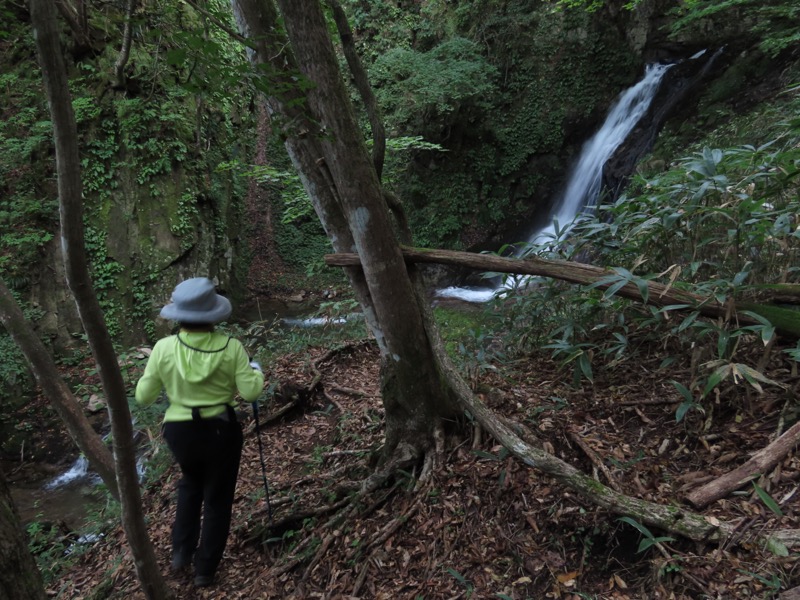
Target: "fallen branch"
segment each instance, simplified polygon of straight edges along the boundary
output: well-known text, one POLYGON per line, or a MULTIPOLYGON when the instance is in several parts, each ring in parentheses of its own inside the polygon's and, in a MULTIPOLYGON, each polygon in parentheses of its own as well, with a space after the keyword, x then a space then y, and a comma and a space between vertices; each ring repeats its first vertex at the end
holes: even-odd
POLYGON ((691 504, 698 508, 704 507, 746 484, 759 475, 769 472, 776 465, 793 449, 800 439, 800 423, 799 421, 773 442, 752 456, 746 463, 690 493, 686 498, 691 504))
POLYGON ((651 405, 653 406, 671 404, 679 404, 682 400, 676 397, 677 398, 648 399, 615 402, 616 405, 623 406, 634 406, 651 405))
POLYGON ((343 386, 339 386, 331 383, 328 387, 333 391, 339 392, 345 394, 354 396, 368 398, 373 396, 361 390, 351 388, 343 386))
POLYGON ((570 431, 568 434, 571 440, 575 442, 587 456, 595 467, 603 473, 611 488, 618 492, 621 490, 606 466, 603 462, 581 437, 575 431, 570 431))
MULTIPOLYGON (((611 270, 591 265, 562 260, 551 260, 533 256, 523 259, 499 257, 495 255, 401 246, 402 254, 407 262, 445 264, 469 268, 481 271, 519 274, 553 278, 582 285, 593 284, 616 273, 611 270)), ((758 325, 758 321, 736 310, 731 304, 719 304, 714 297, 703 297, 653 281, 628 282, 616 292, 618 296, 637 301, 643 300, 639 284, 645 284, 648 291, 648 303, 655 306, 681 306, 683 310, 697 310, 705 317, 727 319, 734 315, 738 323, 748 325, 758 325)), ((800 337, 800 318, 795 311, 780 308, 775 306, 750 303, 745 304, 739 303, 738 308, 758 313, 770 319, 778 332, 795 338, 800 337)), ((351 267, 360 265, 358 253, 337 253, 325 255, 325 263, 330 266, 351 267)), ((617 282, 613 281, 596 286, 600 289, 607 289, 617 282)))

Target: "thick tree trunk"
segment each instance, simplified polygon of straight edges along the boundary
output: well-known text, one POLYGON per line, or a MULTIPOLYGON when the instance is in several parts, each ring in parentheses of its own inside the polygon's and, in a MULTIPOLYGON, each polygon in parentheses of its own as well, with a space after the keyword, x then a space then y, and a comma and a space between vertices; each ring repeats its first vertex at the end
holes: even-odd
POLYGON ((322 10, 318 2, 278 2, 289 39, 289 48, 276 31, 277 15, 269 13, 269 4, 252 0, 234 0, 234 9, 242 34, 258 42, 254 62, 271 64, 286 82, 299 75, 311 84, 304 96, 295 83, 283 90, 275 80, 271 84, 280 92, 270 97, 270 108, 286 124, 286 146, 336 251, 356 251, 362 258, 363 274, 352 268, 348 274, 381 350, 382 360, 382 387, 387 421, 386 452, 391 454, 401 443, 423 452, 430 446, 439 415, 452 407, 446 385, 441 381, 423 322, 422 310, 416 301, 411 283, 393 231, 380 184, 345 90, 322 10))
MULTIPOLYGON (((435 249, 402 247, 402 254, 409 263, 438 263, 470 268, 480 271, 510 273, 553 278, 587 286, 615 273, 611 270, 591 265, 561 260, 551 260, 538 257, 529 257, 524 259, 508 258, 493 255, 435 249)), ((682 306, 684 310, 695 310, 706 317, 729 319, 733 314, 741 325, 756 325, 758 321, 744 314, 737 313, 734 306, 722 305, 713 298, 704 297, 656 282, 646 281, 648 293, 647 303, 657 306, 682 306)), ((777 332, 792 337, 800 337, 800 319, 797 312, 770 306, 742 302, 739 307, 765 316, 773 321, 777 332)), ((357 253, 328 255, 324 259, 327 265, 352 267, 360 263, 357 253)), ((635 283, 628 283, 616 292, 617 296, 639 301, 644 301, 641 288, 635 283)), ((599 285, 598 289, 608 289, 612 282, 599 285)))
POLYGON ((0 600, 44 600, 46 597, 41 577, 34 559, 28 547, 28 542, 12 500, 3 472, 0 469, 0 600))
POLYGON ((56 20, 56 10, 53 0, 30 0, 31 16, 48 103, 53 124, 60 209, 61 239, 68 285, 76 301, 80 317, 90 345, 106 397, 111 423, 117 480, 122 506, 122 520, 128 542, 131 548, 137 573, 146 597, 159 600, 170 597, 170 592, 159 570, 154 551, 147 534, 141 502, 132 427, 125 384, 116 359, 116 354, 91 282, 85 256, 82 207, 82 187, 77 132, 56 20))
POLYGON ((77 400, 61 377, 51 356, 26 320, 21 310, 4 282, 0 278, 0 321, 22 351, 37 381, 48 400, 64 422, 72 439, 86 457, 92 467, 100 476, 112 495, 119 500, 119 496, 112 455, 92 428, 77 400))

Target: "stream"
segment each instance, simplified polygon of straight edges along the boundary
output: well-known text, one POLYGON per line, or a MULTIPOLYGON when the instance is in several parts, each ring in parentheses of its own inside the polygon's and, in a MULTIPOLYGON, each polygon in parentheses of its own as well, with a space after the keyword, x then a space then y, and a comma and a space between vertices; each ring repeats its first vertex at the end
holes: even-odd
POLYGON ((88 461, 80 455, 65 471, 56 475, 41 473, 36 477, 28 478, 24 481, 10 483, 11 495, 22 522, 26 524, 35 521, 46 521, 56 523, 63 523, 67 530, 77 530, 82 526, 89 515, 91 509, 101 501, 95 491, 99 478, 88 470, 88 461))
MULTIPOLYGON (((35 521, 56 523, 70 531, 80 530, 93 510, 105 502, 103 495, 97 493, 100 477, 90 470, 87 459, 81 454, 58 470, 51 465, 35 465, 27 462, 20 467, 9 467, 7 471, 12 498, 23 523, 27 524, 35 521), (24 467, 24 477, 15 472, 24 467)), ((276 323, 285 328, 308 328, 343 324, 361 316, 356 314, 332 318, 316 316, 319 304, 317 300, 299 301, 269 299, 260 301, 240 313, 243 322, 255 322, 276 323)), ((144 474, 144 466, 141 460, 136 464, 141 478, 144 474)))

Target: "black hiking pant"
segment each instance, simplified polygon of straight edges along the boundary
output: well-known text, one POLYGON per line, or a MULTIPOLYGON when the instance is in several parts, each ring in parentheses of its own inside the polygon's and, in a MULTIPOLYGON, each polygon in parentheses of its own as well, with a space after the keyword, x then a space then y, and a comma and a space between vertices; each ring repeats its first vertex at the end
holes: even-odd
POLYGON ((164 423, 164 437, 182 472, 182 477, 178 485, 177 511, 172 533, 173 556, 180 554, 187 557, 194 555, 195 575, 213 576, 222 558, 230 528, 232 506, 243 444, 242 428, 233 414, 233 419, 225 420, 217 418, 164 423))

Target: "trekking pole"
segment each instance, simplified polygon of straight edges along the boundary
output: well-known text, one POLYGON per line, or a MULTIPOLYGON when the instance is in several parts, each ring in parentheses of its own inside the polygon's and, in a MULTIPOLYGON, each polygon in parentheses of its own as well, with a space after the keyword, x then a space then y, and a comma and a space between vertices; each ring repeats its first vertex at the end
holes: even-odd
POLYGON ((264 486, 268 511, 269 524, 272 525, 272 513, 270 501, 269 490, 266 474, 266 469, 262 442, 260 428, 259 418, 258 399, 252 403, 253 412, 255 420, 256 432, 258 443, 259 452, 263 484, 264 486))

